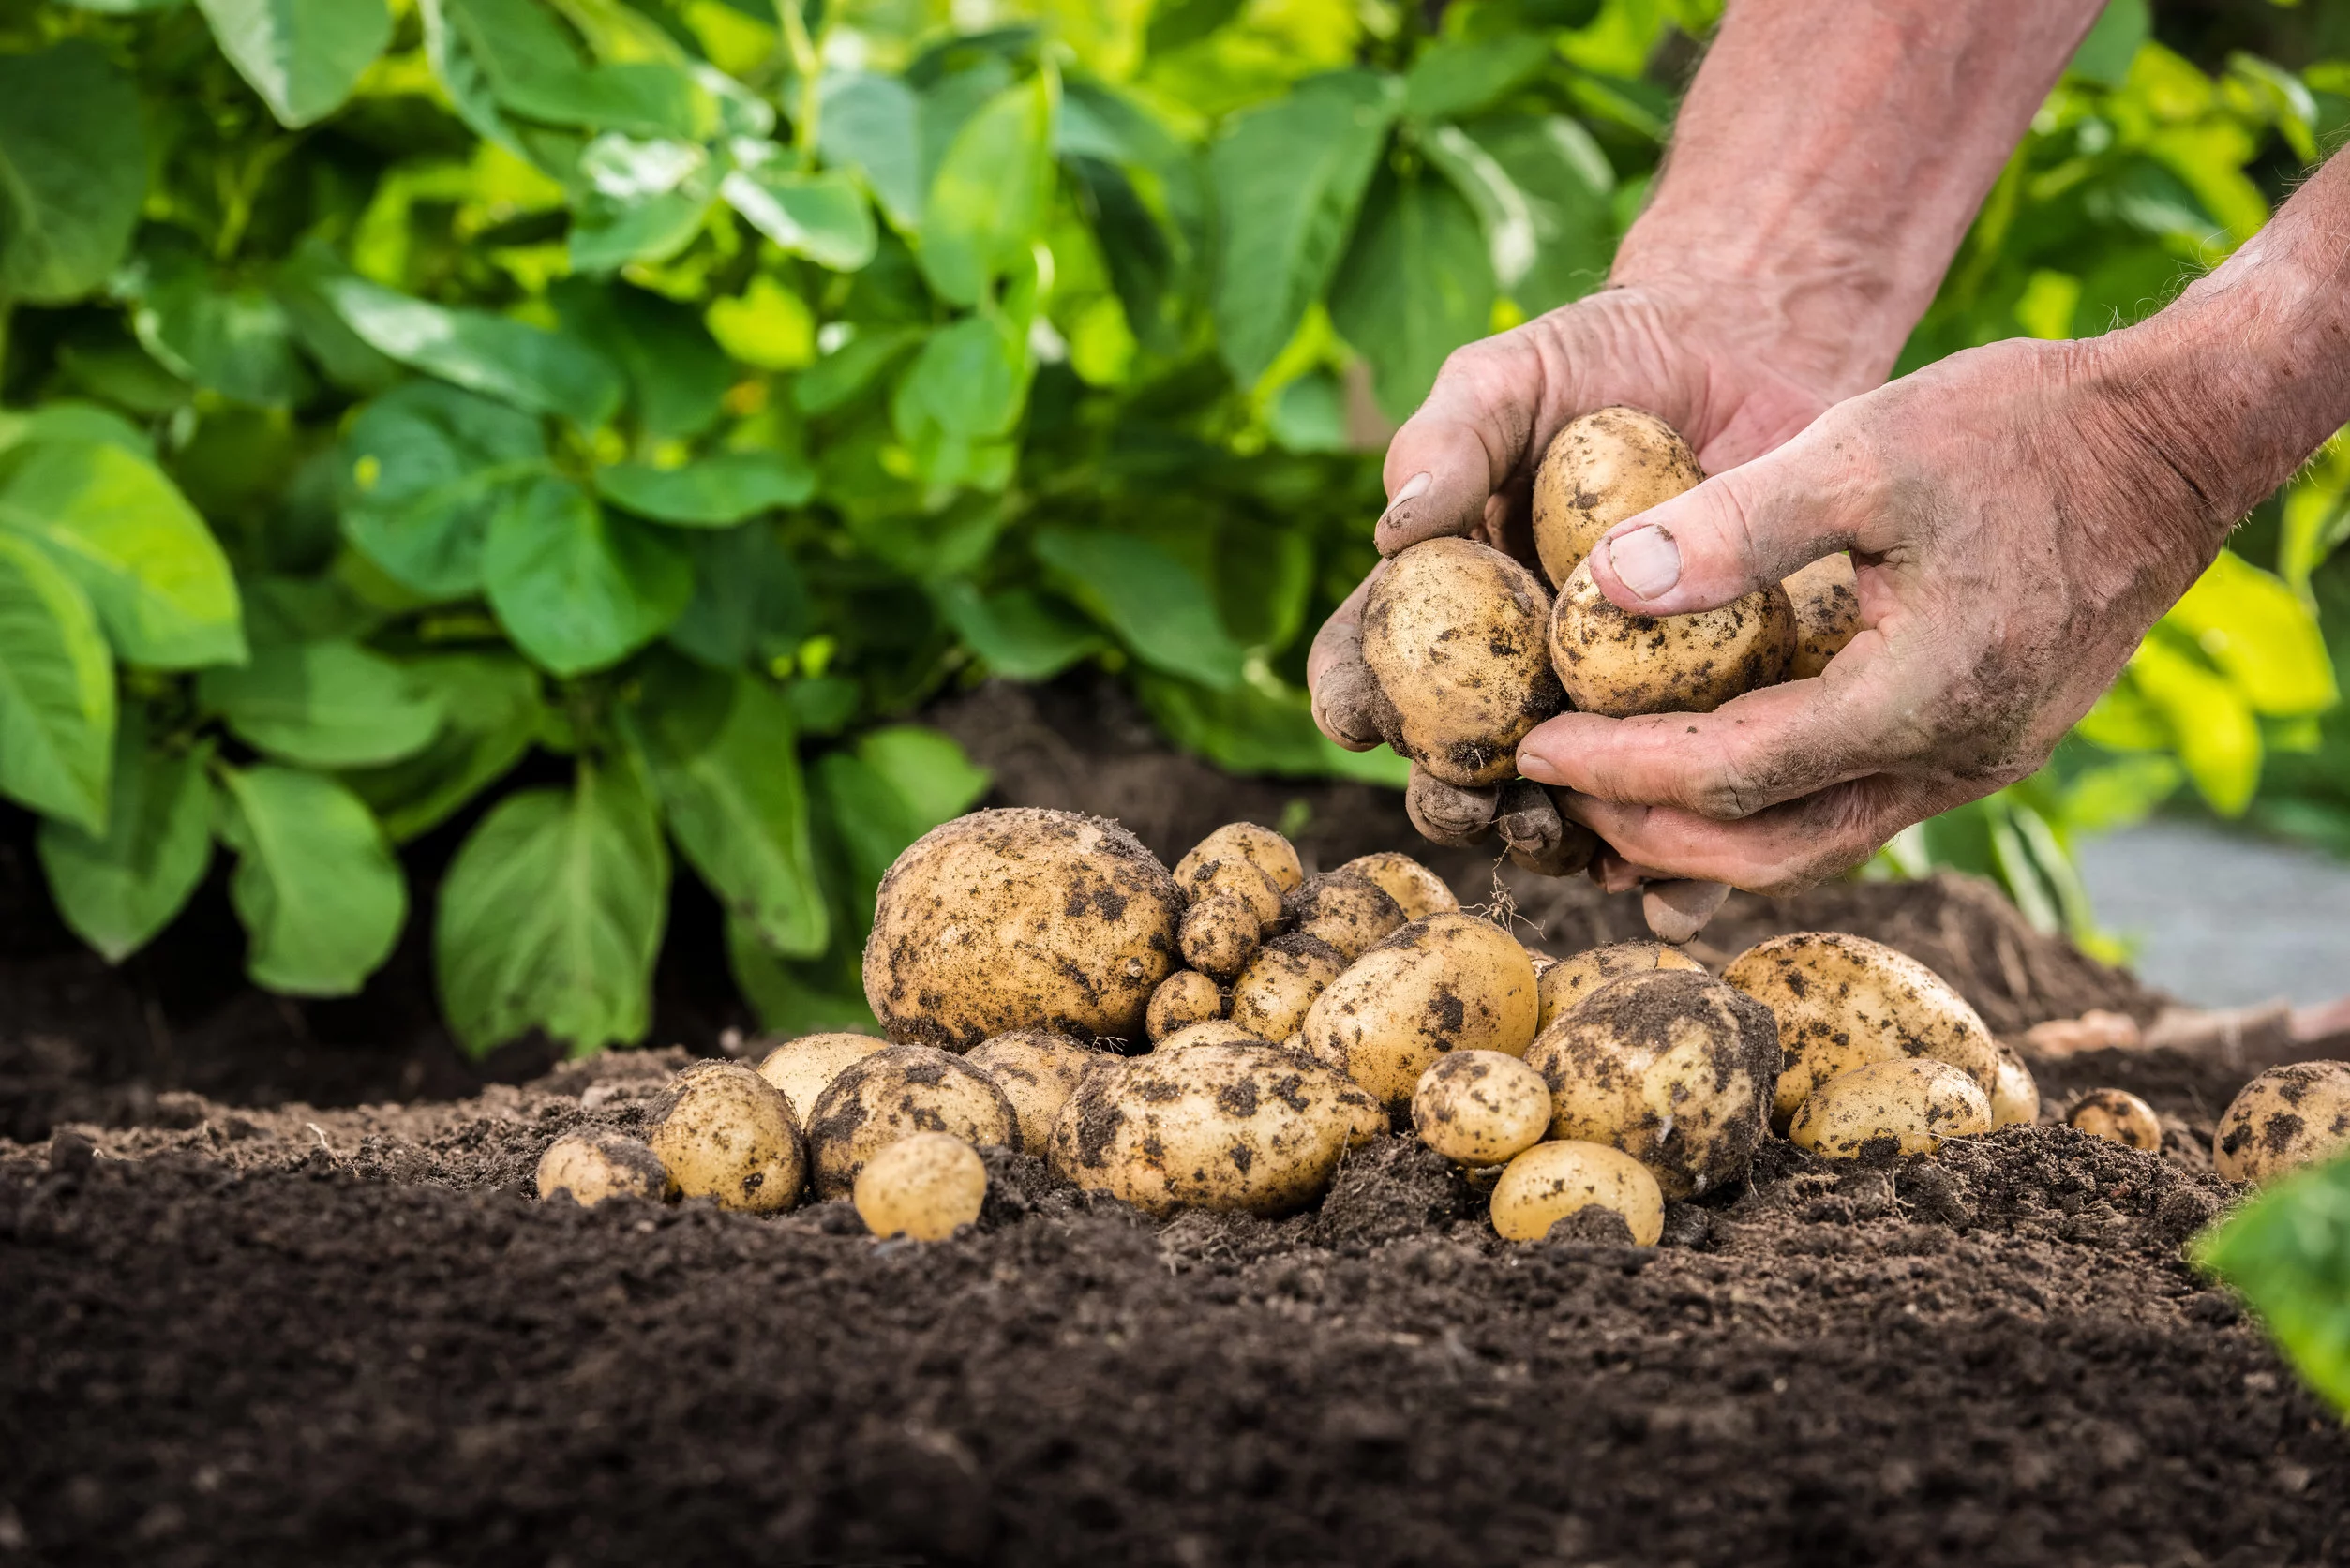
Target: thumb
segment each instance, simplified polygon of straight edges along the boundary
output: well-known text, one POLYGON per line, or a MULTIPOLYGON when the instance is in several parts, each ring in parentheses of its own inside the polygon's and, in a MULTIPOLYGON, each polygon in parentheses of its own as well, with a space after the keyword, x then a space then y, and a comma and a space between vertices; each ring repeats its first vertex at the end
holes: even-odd
POLYGON ((1382 472, 1389 500, 1376 526, 1375 545, 1386 556, 1433 537, 1473 535, 1487 519, 1489 501, 1524 460, 1542 382, 1538 359, 1515 332, 1465 347, 1449 357, 1426 400, 1391 440, 1382 472))

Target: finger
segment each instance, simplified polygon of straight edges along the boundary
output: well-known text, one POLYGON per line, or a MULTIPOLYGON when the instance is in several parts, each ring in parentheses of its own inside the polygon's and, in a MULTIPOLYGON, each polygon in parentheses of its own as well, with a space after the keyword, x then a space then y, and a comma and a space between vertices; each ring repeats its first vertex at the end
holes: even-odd
POLYGON ((1406 791, 1406 811, 1414 828, 1428 840, 1450 847, 1466 847, 1484 842, 1490 834, 1499 805, 1500 787, 1463 788, 1444 783, 1415 764, 1412 769, 1406 791))
POLYGON ((1369 590, 1386 567, 1383 560, 1325 620, 1310 648, 1306 671, 1312 716, 1319 729, 1334 742, 1351 751, 1367 751, 1379 744, 1387 728, 1382 721, 1389 705, 1363 658, 1361 618, 1369 590))
POLYGON ((1735 822, 1720 822, 1674 808, 1623 805, 1579 797, 1565 802, 1566 809, 1607 839, 1625 859, 1672 876, 1718 882, 1774 896, 1801 891, 1863 862, 1896 831, 1964 798, 1953 793, 1930 791, 1881 775, 1840 785, 1735 822))
POLYGON ((1502 786, 1496 828, 1507 847, 1509 860, 1522 869, 1545 876, 1570 876, 1587 867, 1598 844, 1590 830, 1564 818, 1546 789, 1529 781, 1518 780, 1502 786))
POLYGON ((1429 396, 1391 441, 1383 471, 1389 500, 1373 535, 1381 554, 1388 556, 1429 538, 1477 534, 1487 523, 1487 502, 1525 462, 1544 384, 1544 366, 1532 336, 1521 329, 1471 345, 1449 355, 1429 396))
POLYGON ((1647 926, 1658 940, 1680 947, 1692 940, 1703 928, 1726 900, 1730 889, 1727 884, 1708 881, 1672 879, 1649 882, 1643 889, 1642 909, 1647 926))

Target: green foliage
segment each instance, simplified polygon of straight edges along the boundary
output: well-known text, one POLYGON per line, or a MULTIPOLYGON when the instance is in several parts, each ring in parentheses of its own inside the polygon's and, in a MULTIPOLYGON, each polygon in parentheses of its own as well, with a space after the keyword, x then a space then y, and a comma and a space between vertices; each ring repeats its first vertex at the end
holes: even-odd
POLYGON ((2313 1389, 2350 1418, 2350 1157, 2343 1157, 2278 1184, 2197 1238, 2192 1249, 2196 1262, 2229 1284, 2250 1303, 2296 1367, 2313 1389))

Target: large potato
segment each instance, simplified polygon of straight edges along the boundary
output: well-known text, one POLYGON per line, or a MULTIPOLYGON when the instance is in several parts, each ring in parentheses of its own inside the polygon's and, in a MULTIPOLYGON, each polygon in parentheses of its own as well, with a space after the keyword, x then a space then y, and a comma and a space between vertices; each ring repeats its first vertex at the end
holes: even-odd
POLYGON ((1108 1192, 1160 1217, 1185 1206, 1271 1216, 1295 1210, 1322 1195, 1345 1151, 1380 1124, 1377 1110, 1361 1089, 1297 1053, 1259 1042, 1163 1047, 1148 1055, 1117 1062, 1086 1078, 1064 1108, 1052 1135, 1050 1164, 1055 1172, 1086 1189, 1108 1192))
POLYGON ((1223 1018, 1227 1003, 1221 987, 1206 976, 1191 970, 1180 970, 1172 975, 1154 991, 1146 1010, 1145 1027, 1148 1039, 1155 1044, 1170 1035, 1193 1023, 1223 1018))
POLYGON ((1806 1096, 1820 1083, 1872 1063, 1917 1056, 1943 1061, 1965 1070, 1987 1096, 1998 1085, 1998 1044, 1972 1008, 1938 976, 1904 953, 1865 938, 1840 933, 1798 933, 1767 939, 1740 955, 1723 971, 1723 980, 1769 1006, 1777 1020, 1782 1064, 1774 1107, 1774 1127, 1784 1129, 1806 1096))
POLYGON ((850 1064, 889 1045, 889 1040, 872 1036, 846 1032, 828 1032, 802 1036, 781 1043, 766 1053, 757 1065, 758 1073, 784 1095, 803 1128, 812 1118, 815 1102, 833 1078, 850 1064))
POLYGON ((1213 830, 1178 861, 1174 873, 1176 881, 1189 896, 1198 896, 1201 884, 1216 881, 1219 865, 1235 860, 1253 866, 1270 880, 1278 893, 1287 893, 1303 880, 1304 873, 1295 847, 1279 831, 1251 823, 1235 822, 1213 830))
POLYGON ((988 1189, 985 1164, 968 1144, 944 1133, 916 1133, 878 1150, 855 1178, 852 1194, 854 1207, 872 1233, 882 1238, 903 1235, 924 1242, 947 1239, 963 1225, 977 1222, 988 1189))
POLYGON ((1503 1165, 1542 1140, 1551 1119, 1551 1096, 1543 1075, 1517 1057, 1491 1051, 1454 1051, 1438 1057, 1418 1081, 1411 1102, 1414 1127, 1424 1144, 1442 1157, 1461 1165, 1479 1168, 1503 1165))
POLYGON ((1612 1211, 1624 1219, 1636 1246, 1653 1246, 1662 1237, 1663 1196, 1654 1176, 1643 1165, 1615 1148, 1580 1142, 1541 1142, 1519 1155, 1504 1168, 1491 1193, 1489 1213, 1496 1232, 1507 1241, 1541 1241, 1558 1220, 1593 1206, 1612 1211))
POLYGON ((753 1069, 737 1063, 698 1064, 674 1080, 651 1107, 645 1142, 667 1173, 669 1197, 711 1197, 723 1208, 762 1213, 789 1208, 798 1202, 805 1183, 808 1157, 796 1119, 783 1094, 753 1069))
POLYGON ((1705 975, 1704 965, 1677 948, 1653 941, 1628 941, 1604 945, 1538 966, 1539 1028, 1546 1030, 1584 997, 1611 981, 1627 975, 1672 969, 1705 975))
POLYGON ((1396 903, 1407 920, 1459 909, 1459 900, 1447 884, 1430 869, 1406 855, 1397 851, 1377 851, 1354 859, 1336 868, 1336 874, 1358 876, 1383 889, 1396 903))
POLYGON ((1351 963, 1407 922, 1396 901, 1375 884, 1356 875, 1330 872, 1309 879, 1285 898, 1284 916, 1291 932, 1312 936, 1326 943, 1351 963))
POLYGON ((1617 717, 1663 712, 1709 712, 1740 694, 1782 679, 1796 643, 1793 614, 1785 590, 1775 584, 1713 610, 1654 619, 1621 609, 1600 590, 1586 560, 1562 586, 1548 629, 1548 646, 1559 679, 1575 709, 1617 717))
POLYGON ((1362 622, 1364 657, 1394 711, 1387 742, 1442 782, 1464 787, 1494 784, 1516 776, 1516 744, 1534 726, 1561 709, 1564 700, 1543 641, 1551 597, 1534 575, 1503 553, 1469 540, 1443 537, 1409 547, 1393 558, 1368 595, 1362 622))
POLYGON ((1624 976, 1593 993, 1544 1032, 1526 1053, 1527 1064, 1542 1073, 1552 1094, 1552 1139, 1606 1143, 1630 1155, 1653 1172, 1666 1196, 1682 1201, 1744 1179, 1763 1135, 1779 1063, 1776 1024, 1768 1008, 1702 973, 1658 970, 1624 976))
POLYGON ((1113 1058, 1098 1048, 1046 1029, 1029 1028, 995 1037, 973 1049, 964 1059, 992 1077, 1012 1107, 1018 1126, 1018 1148, 1039 1157, 1044 1155, 1054 1122, 1071 1093, 1086 1075, 1113 1058))
POLYGON ((1602 409, 1569 422, 1552 439, 1536 471, 1531 500, 1535 552, 1551 585, 1564 584, 1608 530, 1623 520, 1667 501, 1701 483, 1705 477, 1693 450, 1667 422, 1644 411, 1621 405, 1602 409))
POLYGON ((606 1198, 627 1196, 657 1202, 666 1196, 668 1174, 648 1144, 613 1131, 584 1129, 557 1138, 545 1151, 536 1170, 536 1187, 542 1201, 563 1195, 584 1207, 592 1207, 606 1198))
POLYGON ((1016 1146, 1019 1131, 1016 1109, 993 1077, 963 1057, 931 1047, 908 1044, 891 1047, 865 1057, 844 1069, 819 1097, 807 1131, 817 1195, 830 1200, 848 1196, 859 1172, 876 1152, 916 1132, 943 1132, 976 1146, 1016 1146))
POLYGON ((1534 969, 1522 947, 1502 928, 1475 916, 1453 911, 1410 923, 1372 948, 1325 989, 1310 1008, 1300 1033, 1315 1058, 1344 1073, 1391 1111, 1406 1107, 1420 1077, 1439 1056, 1452 1050, 1490 1050, 1521 1057, 1534 1036, 1537 1009, 1534 969))
POLYGON ((1984 1135, 1992 1129, 1988 1097, 1973 1077, 1947 1063, 1926 1057, 1878 1061, 1829 1080, 1808 1097, 1796 1113, 1789 1136, 1800 1146, 1834 1158, 1855 1158, 1871 1145, 1889 1139, 1902 1155, 1933 1154, 1945 1138, 1984 1135))
POLYGON ((2266 1182, 2305 1165, 2321 1161, 2350 1148, 2350 1062, 2316 1061, 2290 1064, 2267 1070, 2246 1084, 2222 1115, 2215 1129, 2213 1163, 2218 1174, 2232 1182, 2266 1182))
POLYGON ((1787 673, 1789 680, 1820 676, 1833 657, 1850 642, 1860 630, 1860 607, 1856 574, 1849 557, 1840 551, 1806 566, 1784 581, 1795 621, 1795 644, 1787 673))
POLYGON ((1347 961, 1325 941, 1308 934, 1294 933, 1266 944, 1234 982, 1229 1019, 1235 1024, 1263 1038, 1279 1041, 1298 1031, 1312 1002, 1347 966, 1347 961))
POLYGON ((862 955, 866 1000, 892 1039, 964 1051, 993 1035, 1035 1024, 1085 1037, 1140 1039, 1150 993, 1177 965, 1177 931, 1185 902, 1172 876, 1140 842, 1115 823, 1060 811, 1021 808, 977 812, 932 830, 902 854, 880 883, 874 928, 862 955))

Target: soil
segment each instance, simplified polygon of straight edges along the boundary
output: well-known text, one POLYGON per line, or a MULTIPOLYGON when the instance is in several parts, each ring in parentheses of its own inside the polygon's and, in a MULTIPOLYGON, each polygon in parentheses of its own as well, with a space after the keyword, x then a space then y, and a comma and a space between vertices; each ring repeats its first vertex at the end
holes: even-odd
MULTIPOLYGON (((1411 1141, 1389 1139, 1353 1157, 1318 1210, 1278 1222, 1187 1214, 1166 1224, 1055 1186, 1032 1160, 996 1151, 981 1225, 942 1244, 874 1243, 841 1202, 768 1219, 620 1200, 591 1212, 531 1196, 538 1152, 569 1128, 634 1128, 666 1074, 724 1038, 731 1005, 683 960, 664 971, 663 1048, 553 1066, 529 1046, 482 1070, 437 1038, 412 956, 352 1003, 281 1008, 234 985, 233 927, 200 907, 123 972, 76 954, 46 911, 18 836, 1 860, 0 1150, 0 1563, 892 1563, 2226 1564, 2350 1563, 2350 1434, 2297 1384, 2253 1324, 2180 1260, 2180 1243, 2232 1198, 2207 1167, 2208 1127, 2245 1068, 2195 1051, 2115 1052, 2034 1062, 2052 1102, 2095 1082, 2133 1088, 2164 1114, 2165 1150, 2144 1155, 2046 1123, 1947 1146, 1935 1159, 1836 1168, 1773 1141, 1749 1183, 1668 1214, 1666 1246, 1633 1249, 1597 1224, 1516 1247, 1492 1237, 1476 1189, 1411 1141)), ((1160 749, 1095 688, 977 693, 940 715, 995 769, 1000 799, 1118 814, 1163 856, 1229 817, 1290 818, 1312 864, 1412 842, 1393 799, 1371 789, 1231 781, 1160 749)), ((1894 942, 1949 976, 2003 1035, 2100 1006, 2151 1018, 2163 1000, 2028 926, 1979 884, 1845 885, 1783 903, 1736 899, 1705 940, 1729 952, 1765 932, 1828 925, 1894 942)), ((1559 950, 1633 932, 1630 903, 1504 874, 1501 886, 1559 950)), ((1472 855, 1442 868, 1488 898, 1496 874, 1472 855)))

